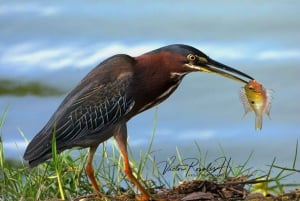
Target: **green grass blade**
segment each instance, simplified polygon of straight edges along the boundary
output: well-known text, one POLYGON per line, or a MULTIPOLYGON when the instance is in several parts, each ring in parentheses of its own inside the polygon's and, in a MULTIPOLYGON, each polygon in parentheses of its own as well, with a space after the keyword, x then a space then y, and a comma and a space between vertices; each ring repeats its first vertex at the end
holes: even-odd
POLYGON ((292 167, 294 170, 296 168, 296 164, 298 152, 298 139, 297 139, 295 153, 292 167))
POLYGON ((65 197, 62 185, 61 172, 60 164, 58 163, 60 163, 59 158, 57 152, 56 135, 56 129, 54 129, 52 137, 52 156, 55 169, 56 174, 59 187, 60 195, 63 200, 65 200, 65 197))

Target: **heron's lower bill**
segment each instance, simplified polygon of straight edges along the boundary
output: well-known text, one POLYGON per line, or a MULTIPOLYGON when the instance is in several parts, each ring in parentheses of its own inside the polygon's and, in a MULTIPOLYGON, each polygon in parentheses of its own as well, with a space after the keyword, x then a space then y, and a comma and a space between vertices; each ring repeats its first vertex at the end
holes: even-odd
POLYGON ((250 79, 250 80, 254 80, 254 78, 241 71, 231 67, 223 64, 214 60, 210 59, 209 59, 206 65, 202 67, 201 67, 200 71, 210 73, 214 73, 230 79, 246 84, 249 83, 243 79, 245 78, 250 79))
POLYGON ((247 83, 248 82, 243 79, 238 77, 233 74, 231 74, 222 70, 217 69, 209 66, 205 66, 207 67, 201 69, 202 72, 210 73, 214 73, 230 79, 243 83, 247 83))
POLYGON ((251 80, 241 89, 240 94, 241 100, 244 106, 245 112, 246 115, 249 112, 254 111, 255 115, 255 127, 258 131, 258 129, 262 129, 263 113, 267 114, 270 118, 271 98, 271 91, 267 89, 264 88, 262 84, 255 80, 251 80))

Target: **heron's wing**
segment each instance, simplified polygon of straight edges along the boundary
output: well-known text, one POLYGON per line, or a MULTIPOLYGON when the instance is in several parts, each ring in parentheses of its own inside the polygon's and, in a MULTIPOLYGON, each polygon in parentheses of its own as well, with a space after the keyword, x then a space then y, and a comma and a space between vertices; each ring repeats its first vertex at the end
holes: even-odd
POLYGON ((57 143, 60 146, 68 146, 74 144, 78 144, 82 143, 82 146, 87 146, 89 139, 94 140, 95 136, 101 138, 101 131, 121 120, 132 108, 134 104, 132 97, 128 97, 126 92, 131 79, 131 75, 126 76, 104 85, 95 86, 83 94, 74 101, 60 120, 56 122, 57 126, 55 129, 56 133, 57 143))
POLYGON ((132 81, 131 67, 135 59, 125 55, 120 56, 115 56, 103 62, 86 76, 77 87, 70 92, 45 126, 33 139, 28 146, 24 155, 24 159, 29 161, 30 166, 36 166, 51 157, 51 144, 53 133, 56 135, 57 152, 61 152, 66 149, 75 146, 88 147, 93 143, 94 145, 103 141, 109 137, 107 132, 104 132, 113 125, 124 119, 125 115, 132 110, 135 103, 133 99, 128 92, 132 81))

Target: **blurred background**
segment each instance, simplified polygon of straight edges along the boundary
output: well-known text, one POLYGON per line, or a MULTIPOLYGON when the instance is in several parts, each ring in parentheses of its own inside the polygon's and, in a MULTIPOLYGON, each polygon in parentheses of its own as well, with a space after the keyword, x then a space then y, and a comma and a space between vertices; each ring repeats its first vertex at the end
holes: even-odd
MULTIPOLYGON (((252 76, 264 84, 273 93, 271 119, 265 116, 262 131, 255 131, 254 122, 254 112, 244 116, 244 110, 239 95, 242 84, 215 75, 196 73, 188 75, 174 94, 166 101, 157 107, 137 116, 129 122, 129 143, 132 149, 138 152, 147 146, 154 129, 154 122, 157 121, 154 143, 155 154, 163 160, 176 154, 176 146, 187 155, 197 154, 195 142, 199 144, 201 151, 213 160, 219 156, 221 147, 227 156, 236 162, 245 161, 253 150, 250 162, 255 168, 268 169, 267 165, 276 157, 276 164, 291 167, 300 130, 299 126, 300 120, 300 65, 300 1, 295 0, 279 1, 221 1, 130 1, 122 4, 118 1, 17 1, 0 1, 0 109, 2 114, 8 107, 8 112, 1 132, 6 157, 21 158, 27 143, 19 133, 23 132, 27 139, 31 140, 38 131, 44 126, 65 96, 91 69, 106 58, 119 53, 124 53, 135 56, 165 45, 180 43, 191 45, 201 50, 215 60, 238 69, 252 76)), ((293 181, 300 180, 299 174, 289 179, 293 181)), ((300 168, 299 156, 296 167, 300 168)))

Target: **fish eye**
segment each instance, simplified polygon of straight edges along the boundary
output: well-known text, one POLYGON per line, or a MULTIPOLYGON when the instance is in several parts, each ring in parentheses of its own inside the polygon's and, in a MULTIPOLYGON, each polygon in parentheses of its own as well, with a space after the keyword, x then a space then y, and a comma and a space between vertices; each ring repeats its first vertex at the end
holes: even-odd
POLYGON ((251 101, 251 104, 255 104, 255 101, 251 101))

